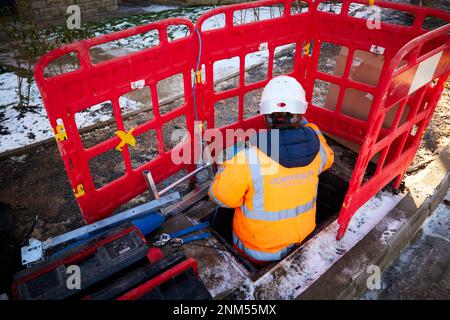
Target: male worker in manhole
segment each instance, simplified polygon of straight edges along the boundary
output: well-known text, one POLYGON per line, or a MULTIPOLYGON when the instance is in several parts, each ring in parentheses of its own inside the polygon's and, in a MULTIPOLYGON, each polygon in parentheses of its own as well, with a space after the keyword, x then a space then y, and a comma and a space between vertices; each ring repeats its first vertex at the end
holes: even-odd
POLYGON ((260 103, 260 113, 264 115, 267 127, 266 134, 258 133, 257 143, 239 152, 231 159, 224 162, 220 168, 209 190, 210 197, 220 206, 234 209, 233 228, 233 243, 236 250, 243 256, 257 266, 263 266, 272 261, 280 260, 312 233, 316 225, 316 203, 319 174, 332 166, 334 159, 334 154, 316 125, 307 122, 303 116, 307 109, 305 91, 297 80, 288 76, 279 76, 272 79, 263 90, 260 103), (277 146, 272 142, 274 136, 278 137, 277 146), (244 161, 236 161, 236 157, 242 157, 244 161))

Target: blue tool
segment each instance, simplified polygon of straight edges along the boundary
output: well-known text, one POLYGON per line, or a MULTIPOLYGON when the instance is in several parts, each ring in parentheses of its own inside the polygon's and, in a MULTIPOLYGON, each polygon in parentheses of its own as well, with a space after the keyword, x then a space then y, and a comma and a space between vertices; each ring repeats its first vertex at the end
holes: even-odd
POLYGON ((158 212, 161 209, 177 202, 181 199, 181 195, 177 191, 130 209, 124 211, 82 227, 68 232, 64 234, 42 241, 31 238, 28 245, 21 248, 22 260, 22 265, 28 265, 44 258, 45 251, 67 243, 73 241, 84 241, 93 235, 98 235, 99 233, 117 226, 123 223, 130 221, 136 222, 139 227, 145 228, 145 232, 154 230, 162 224, 165 218, 163 215, 158 212))
MULTIPOLYGON (((131 221, 131 224, 137 227, 142 234, 142 235, 146 236, 156 229, 162 225, 164 221, 164 217, 161 213, 157 212, 152 212, 147 215, 131 221)), ((104 234, 110 231, 112 229, 109 229, 98 232, 94 232, 81 237, 75 242, 63 248, 52 254, 52 257, 59 256, 63 253, 67 252, 68 250, 85 243, 97 236, 104 234)))
POLYGON ((154 239, 153 245, 159 247, 163 246, 169 242, 174 245, 177 246, 188 243, 208 238, 211 236, 211 233, 202 233, 183 238, 178 238, 180 237, 200 230, 209 227, 209 222, 203 222, 181 230, 171 233, 165 233, 160 235, 154 239))

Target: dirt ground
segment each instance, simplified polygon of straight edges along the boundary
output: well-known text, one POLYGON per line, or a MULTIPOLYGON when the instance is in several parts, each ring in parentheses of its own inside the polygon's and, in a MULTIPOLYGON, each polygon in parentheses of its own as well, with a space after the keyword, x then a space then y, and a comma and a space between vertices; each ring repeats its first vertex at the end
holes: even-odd
MULTIPOLYGON (((17 235, 20 239, 27 231, 36 217, 40 217, 32 236, 42 240, 71 230, 82 225, 83 221, 76 202, 58 150, 56 146, 47 148, 41 147, 34 152, 0 161, 0 201, 13 209, 16 217, 17 235)), ((419 150, 413 163, 413 167, 423 165, 436 154, 438 150, 449 142, 450 118, 450 88, 447 86, 437 107, 430 125, 425 134, 419 150)), ((121 176, 125 169, 120 153, 113 150, 90 162, 96 186, 100 186, 121 176)), ((155 132, 151 132, 137 138, 136 149, 131 149, 132 165, 137 167, 153 159, 158 154, 155 132)), ((235 100, 230 100, 216 106, 216 126, 234 122, 237 108, 235 100)), ((110 126, 82 135, 85 148, 94 145, 114 135, 115 127, 110 126)), ((336 47, 324 48, 319 64, 319 69, 331 71, 334 67, 334 61, 339 51, 336 47)), ((249 117, 257 114, 261 90, 249 93, 245 98, 245 117, 249 117)), ((185 119, 178 118, 163 128, 164 140, 169 149, 175 144, 169 140, 173 128, 185 128, 185 119)), ((275 64, 275 71, 279 74, 288 72, 292 68, 293 52, 278 59, 275 64)), ((124 127, 131 128, 148 120, 148 113, 144 112, 127 119, 124 127)), ((260 80, 265 70, 263 65, 247 73, 246 78, 250 82, 260 80)), ((352 151, 343 150, 336 155, 353 164, 357 157, 352 151)), ((118 210, 133 206, 143 202, 148 198, 148 194, 143 194, 118 210)), ((314 96, 317 101, 323 100, 328 89, 320 86, 314 96)), ((170 110, 181 104, 179 100, 166 105, 164 109, 170 110)), ((181 171, 178 175, 162 183, 160 187, 164 186, 185 174, 181 171)), ((233 85, 234 79, 219 84, 224 89, 233 85)), ((142 102, 143 97, 136 96, 131 98, 142 102)), ((188 186, 184 184, 181 191, 186 193, 188 186)))

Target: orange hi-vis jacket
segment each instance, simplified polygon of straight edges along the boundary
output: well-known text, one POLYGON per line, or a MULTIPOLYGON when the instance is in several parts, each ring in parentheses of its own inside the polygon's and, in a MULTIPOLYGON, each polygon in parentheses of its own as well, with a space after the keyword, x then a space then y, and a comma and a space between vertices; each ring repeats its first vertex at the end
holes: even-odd
POLYGON ((329 168, 334 163, 334 154, 316 125, 309 123, 305 125, 312 128, 318 136, 320 141, 320 149, 312 162, 303 167, 286 168, 276 162, 255 146, 238 152, 233 158, 223 163, 210 187, 209 192, 211 199, 221 206, 235 209, 233 224, 233 237, 234 245, 249 258, 258 261, 272 261, 279 260, 288 254, 293 245, 301 243, 315 228, 316 202, 319 174, 329 168))

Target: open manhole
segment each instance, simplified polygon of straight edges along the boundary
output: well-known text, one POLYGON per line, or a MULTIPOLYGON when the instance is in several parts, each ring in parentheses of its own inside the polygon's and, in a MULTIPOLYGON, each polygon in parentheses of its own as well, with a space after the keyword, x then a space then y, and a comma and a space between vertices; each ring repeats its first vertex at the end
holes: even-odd
MULTIPOLYGON (((337 219, 348 188, 348 183, 328 170, 319 176, 319 181, 317 201, 316 222, 316 228, 310 236, 306 238, 302 244, 306 243, 310 239, 335 220, 337 219)), ((244 258, 233 248, 232 237, 232 224, 234 213, 234 209, 219 208, 217 212, 215 210, 205 217, 202 221, 208 221, 211 227, 211 231, 214 235, 235 257, 249 272, 253 279, 257 279, 281 261, 274 262, 261 269, 256 268, 244 258)))

